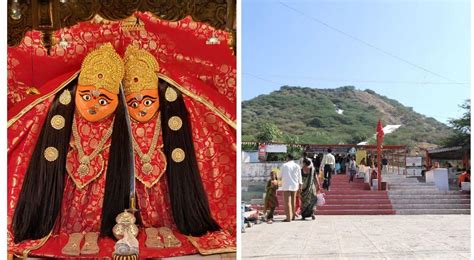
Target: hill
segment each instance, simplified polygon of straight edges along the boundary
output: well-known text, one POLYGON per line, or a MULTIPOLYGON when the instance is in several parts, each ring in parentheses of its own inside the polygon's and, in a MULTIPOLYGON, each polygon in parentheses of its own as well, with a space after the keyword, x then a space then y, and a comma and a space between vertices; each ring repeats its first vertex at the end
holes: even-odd
POLYGON ((295 140, 299 143, 338 144, 352 144, 367 141, 371 144, 375 142, 374 136, 378 118, 382 119, 383 125, 400 125, 394 132, 386 135, 384 143, 406 145, 411 147, 421 145, 425 146, 438 145, 453 132, 451 128, 435 119, 416 112, 410 107, 406 107, 397 101, 378 94, 371 90, 358 90, 351 86, 347 86, 334 89, 320 89, 284 86, 279 90, 266 95, 261 95, 250 100, 242 102, 242 141, 256 141, 264 123, 271 123, 277 126, 285 135, 280 141, 295 140))

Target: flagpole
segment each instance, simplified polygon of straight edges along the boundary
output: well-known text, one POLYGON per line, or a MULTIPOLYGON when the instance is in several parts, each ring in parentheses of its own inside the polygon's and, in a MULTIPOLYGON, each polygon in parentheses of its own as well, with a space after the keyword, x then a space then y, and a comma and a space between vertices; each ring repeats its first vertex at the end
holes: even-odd
POLYGON ((378 189, 379 191, 382 190, 381 183, 382 183, 381 170, 382 169, 381 162, 382 146, 384 134, 383 129, 383 127, 380 119, 379 119, 377 127, 377 171, 378 189))

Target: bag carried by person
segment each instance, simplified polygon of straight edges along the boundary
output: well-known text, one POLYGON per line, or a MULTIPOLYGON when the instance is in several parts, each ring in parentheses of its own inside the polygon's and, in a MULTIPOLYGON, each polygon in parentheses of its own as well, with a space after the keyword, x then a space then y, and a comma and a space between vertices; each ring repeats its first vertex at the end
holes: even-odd
POLYGON ((322 206, 325 205, 325 197, 324 199, 325 194, 323 193, 318 193, 316 197, 317 197, 317 201, 316 205, 318 206, 322 206))

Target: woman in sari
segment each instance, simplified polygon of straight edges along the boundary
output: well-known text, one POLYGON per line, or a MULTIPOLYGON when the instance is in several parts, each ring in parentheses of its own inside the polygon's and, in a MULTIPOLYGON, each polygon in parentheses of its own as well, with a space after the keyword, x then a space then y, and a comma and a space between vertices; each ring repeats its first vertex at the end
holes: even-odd
POLYGON ((278 188, 278 182, 277 175, 275 170, 272 170, 271 175, 271 179, 267 181, 266 189, 266 193, 264 203, 264 212, 269 211, 266 218, 268 224, 272 224, 273 222, 273 218, 274 212, 276 207, 278 207, 278 201, 277 197, 276 192, 278 188))
POLYGON ((303 162, 303 167, 301 171, 302 177, 302 183, 303 181, 301 192, 301 203, 302 201, 301 210, 301 215, 303 220, 308 217, 310 217, 314 220, 315 219, 314 212, 314 208, 316 204, 317 200, 316 196, 317 192, 315 182, 316 181, 318 188, 320 185, 319 179, 315 177, 315 171, 314 167, 311 167, 311 163, 307 158, 303 162))

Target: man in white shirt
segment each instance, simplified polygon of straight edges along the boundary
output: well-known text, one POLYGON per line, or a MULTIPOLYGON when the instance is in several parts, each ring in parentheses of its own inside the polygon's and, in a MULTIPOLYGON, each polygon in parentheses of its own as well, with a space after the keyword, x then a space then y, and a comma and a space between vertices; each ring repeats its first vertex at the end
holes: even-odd
POLYGON ((302 181, 301 172, 301 168, 296 162, 295 164, 293 155, 288 154, 287 158, 289 162, 287 162, 281 166, 281 173, 280 171, 282 182, 282 187, 281 187, 284 192, 284 198, 286 218, 283 222, 289 222, 295 219, 296 213, 296 195, 297 191, 301 189, 302 181))
POLYGON ((323 188, 329 191, 330 189, 330 181, 332 174, 333 169, 334 171, 335 165, 335 159, 334 155, 331 154, 332 150, 328 149, 326 154, 324 155, 320 166, 321 170, 324 170, 324 177, 323 188))

